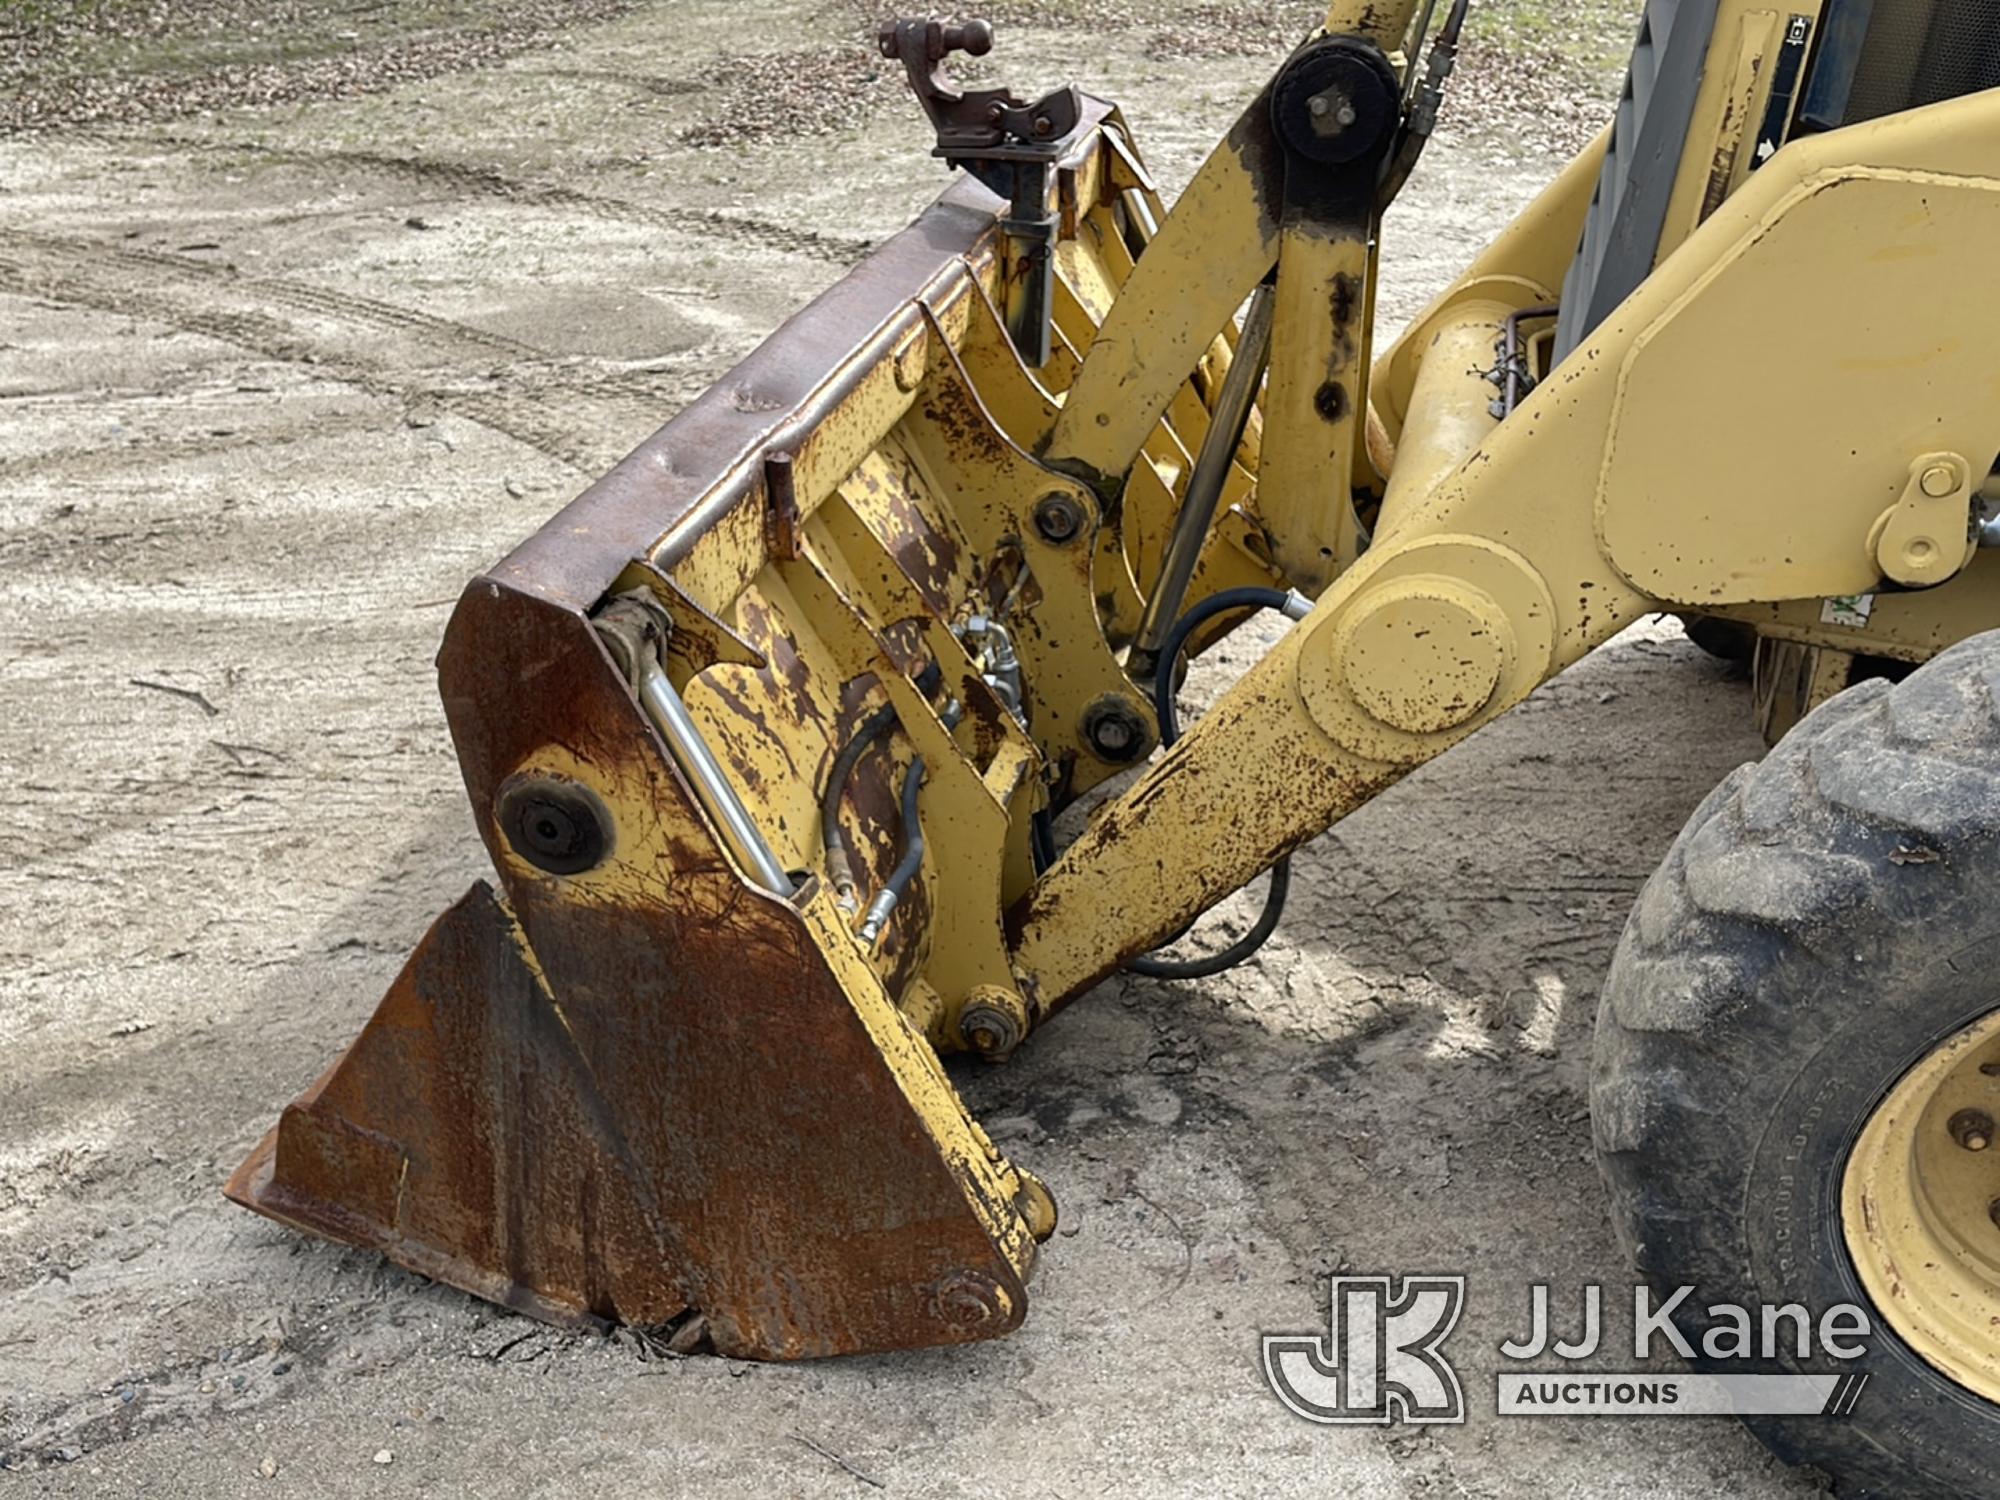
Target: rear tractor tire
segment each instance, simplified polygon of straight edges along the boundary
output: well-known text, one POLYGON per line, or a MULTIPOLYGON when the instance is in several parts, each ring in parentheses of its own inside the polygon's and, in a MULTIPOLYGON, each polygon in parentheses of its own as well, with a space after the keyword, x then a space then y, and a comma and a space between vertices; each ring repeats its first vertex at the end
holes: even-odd
POLYGON ((1686 1284, 1690 1335, 1710 1304, 1803 1305, 1816 1317, 1845 1302, 1868 1312, 1867 1354, 1852 1362, 1796 1361, 1788 1347, 1773 1365, 1695 1363, 1703 1368, 1864 1372, 1870 1377, 1850 1416, 1750 1418, 1753 1432, 1782 1459, 1821 1467, 1844 1496, 2000 1496, 2000 1040, 2000 632, 1963 642, 1898 683, 1873 678, 1835 696, 1799 723, 1761 764, 1736 770, 1699 808, 1639 898, 1617 951, 1598 1016, 1592 1102, 1597 1151, 1620 1237, 1661 1300, 1686 1284))

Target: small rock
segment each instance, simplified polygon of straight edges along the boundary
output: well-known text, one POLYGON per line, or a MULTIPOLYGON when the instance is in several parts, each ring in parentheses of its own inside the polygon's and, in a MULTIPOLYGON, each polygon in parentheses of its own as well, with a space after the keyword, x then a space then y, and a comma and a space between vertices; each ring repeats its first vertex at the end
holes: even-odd
POLYGON ((375 1464, 386 1466, 393 1463, 394 1457, 391 1451, 385 1448, 376 1450, 372 1460, 375 1464))
POLYGON ((684 1356, 699 1351, 708 1340, 708 1327, 704 1316, 696 1314, 678 1327, 668 1338, 668 1348, 671 1353, 684 1356))
POLYGON ((508 495, 513 498, 519 499, 524 497, 524 490, 514 479, 508 478, 505 482, 504 487, 508 495))
POLYGON ((280 1471, 280 1467, 274 1456, 266 1455, 259 1464, 257 1471, 261 1477, 267 1480, 275 1478, 280 1471))
POLYGON ((434 227, 431 223, 419 216, 412 216, 405 219, 405 227, 413 230, 426 231, 434 227))

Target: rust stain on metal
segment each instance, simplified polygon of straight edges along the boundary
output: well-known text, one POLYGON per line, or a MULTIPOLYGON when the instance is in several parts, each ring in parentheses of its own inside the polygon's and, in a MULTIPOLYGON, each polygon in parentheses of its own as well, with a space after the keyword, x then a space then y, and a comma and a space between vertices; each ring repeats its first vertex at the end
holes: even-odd
POLYGON ((1005 1331, 1026 1306, 1017 1271, 995 1243, 792 905, 750 891, 710 844, 697 808, 583 617, 495 582, 479 582, 460 604, 439 660, 443 692, 467 784, 525 944, 483 888, 442 919, 350 1052, 294 1106, 231 1183, 232 1196, 271 1217, 382 1252, 422 1273, 550 1319, 663 1321, 692 1306, 706 1315, 718 1351, 746 1357, 783 1358, 960 1341, 1005 1331), (509 858, 491 808, 501 781, 558 745, 614 788, 621 899, 601 899, 586 880, 552 879, 509 858), (966 1267, 1006 1288, 1012 1312, 998 1324, 967 1326, 941 1318, 931 1288, 966 1267))
POLYGON ((766 519, 766 546, 772 560, 794 561, 799 555, 801 517, 795 488, 793 455, 785 452, 775 452, 767 456, 763 467, 767 500, 766 519))

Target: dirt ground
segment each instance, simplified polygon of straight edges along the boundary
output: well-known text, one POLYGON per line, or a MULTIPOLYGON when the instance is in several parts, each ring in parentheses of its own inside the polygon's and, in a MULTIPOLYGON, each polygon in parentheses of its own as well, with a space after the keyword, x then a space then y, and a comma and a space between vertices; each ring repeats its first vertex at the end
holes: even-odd
MULTIPOLYGON (((961 1075, 972 1107, 1064 1203, 1023 1331, 986 1347, 785 1367, 644 1359, 632 1340, 559 1334, 226 1205, 218 1185, 281 1108, 356 1031, 430 917, 483 871, 429 668, 456 591, 943 186, 914 106, 858 42, 867 13, 850 3, 332 4, 19 2, 0 26, 0 471, 0 911, 0 1486, 53 1495, 1217 1495, 1221 1494, 1781 1496, 1811 1491, 1728 1423, 1496 1420, 1494 1346, 1521 1327, 1529 1283, 1630 1285, 1592 1167, 1585 1094, 1593 1003, 1627 904, 1690 810, 1729 768, 1758 754, 1744 691, 1664 623, 1638 628, 1302 852, 1288 921, 1255 965, 1199 986, 1112 981, 1000 1068, 961 1075), (1289 1417, 1262 1383, 1257 1334, 1324 1326, 1324 1276, 1340 1271, 1468 1273, 1473 1305, 1452 1344, 1473 1408, 1461 1429, 1325 1429, 1289 1417)), ((1466 68, 1465 97, 1390 225, 1384 323, 1407 317, 1601 117, 1634 6, 1493 3, 1466 68)), ((1177 186, 1311 17, 1303 5, 1079 4, 996 5, 1003 42, 985 70, 1029 89, 1071 78, 1123 101, 1157 170, 1177 186)))

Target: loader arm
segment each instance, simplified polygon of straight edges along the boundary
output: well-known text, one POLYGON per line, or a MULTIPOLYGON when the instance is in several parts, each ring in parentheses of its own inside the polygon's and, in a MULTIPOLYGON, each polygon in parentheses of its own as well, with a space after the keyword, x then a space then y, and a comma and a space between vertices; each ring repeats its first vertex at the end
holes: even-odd
MULTIPOLYGON (((1982 285, 1985 239, 2000 223, 2000 95, 1982 94, 1792 144, 1717 211, 1431 491, 1404 498, 1393 480, 1371 547, 1312 611, 1125 795, 1105 809, 1013 912, 1016 967, 1035 978, 1038 1011, 1052 1011, 1408 772, 1496 717, 1541 683, 1646 613, 1673 608, 1769 613, 1905 586, 1867 641, 1901 638, 1900 650, 2000 624, 1993 560, 1973 545, 1974 501, 2000 447, 2000 386, 1991 371, 1983 302, 1937 296, 1936 287, 1982 285), (1884 270, 1914 260, 1926 267, 1921 279, 1884 270)), ((1427 320, 1440 349, 1457 310, 1481 287, 1465 282, 1427 320)), ((1484 408, 1493 386, 1474 378, 1457 399, 1484 408)), ((1865 634, 1818 627, 1816 641, 1865 634)))
POLYGON ((1660 9, 1616 121, 1377 359, 1372 327, 1383 208, 1423 148, 1464 10, 1413 36, 1418 5, 1352 2, 1297 46, 1166 215, 1118 110, 1068 89, 1033 101, 951 84, 949 54, 991 39, 976 27, 910 20, 885 29, 961 178, 933 207, 465 592, 438 663, 467 790, 498 876, 441 917, 352 1049, 288 1110, 228 1188, 248 1206, 547 1318, 663 1324, 680 1343, 766 1359, 965 1341, 1016 1327, 1055 1207, 1046 1188, 985 1138, 941 1065, 954 1052, 1000 1062, 1058 1009, 1648 611, 1696 609, 1829 648, 1919 659, 2000 617, 1981 494, 2000 446, 1992 298, 1939 293, 1984 286, 2000 217, 2000 93, 1966 93, 1846 122, 1816 70, 1843 61, 1813 3, 1783 15, 1733 0, 1660 9), (1213 645, 1253 599, 1279 602, 1298 623, 1165 753, 1179 649, 1213 645), (1103 788, 1066 850, 1052 847, 1053 816, 1103 788))

